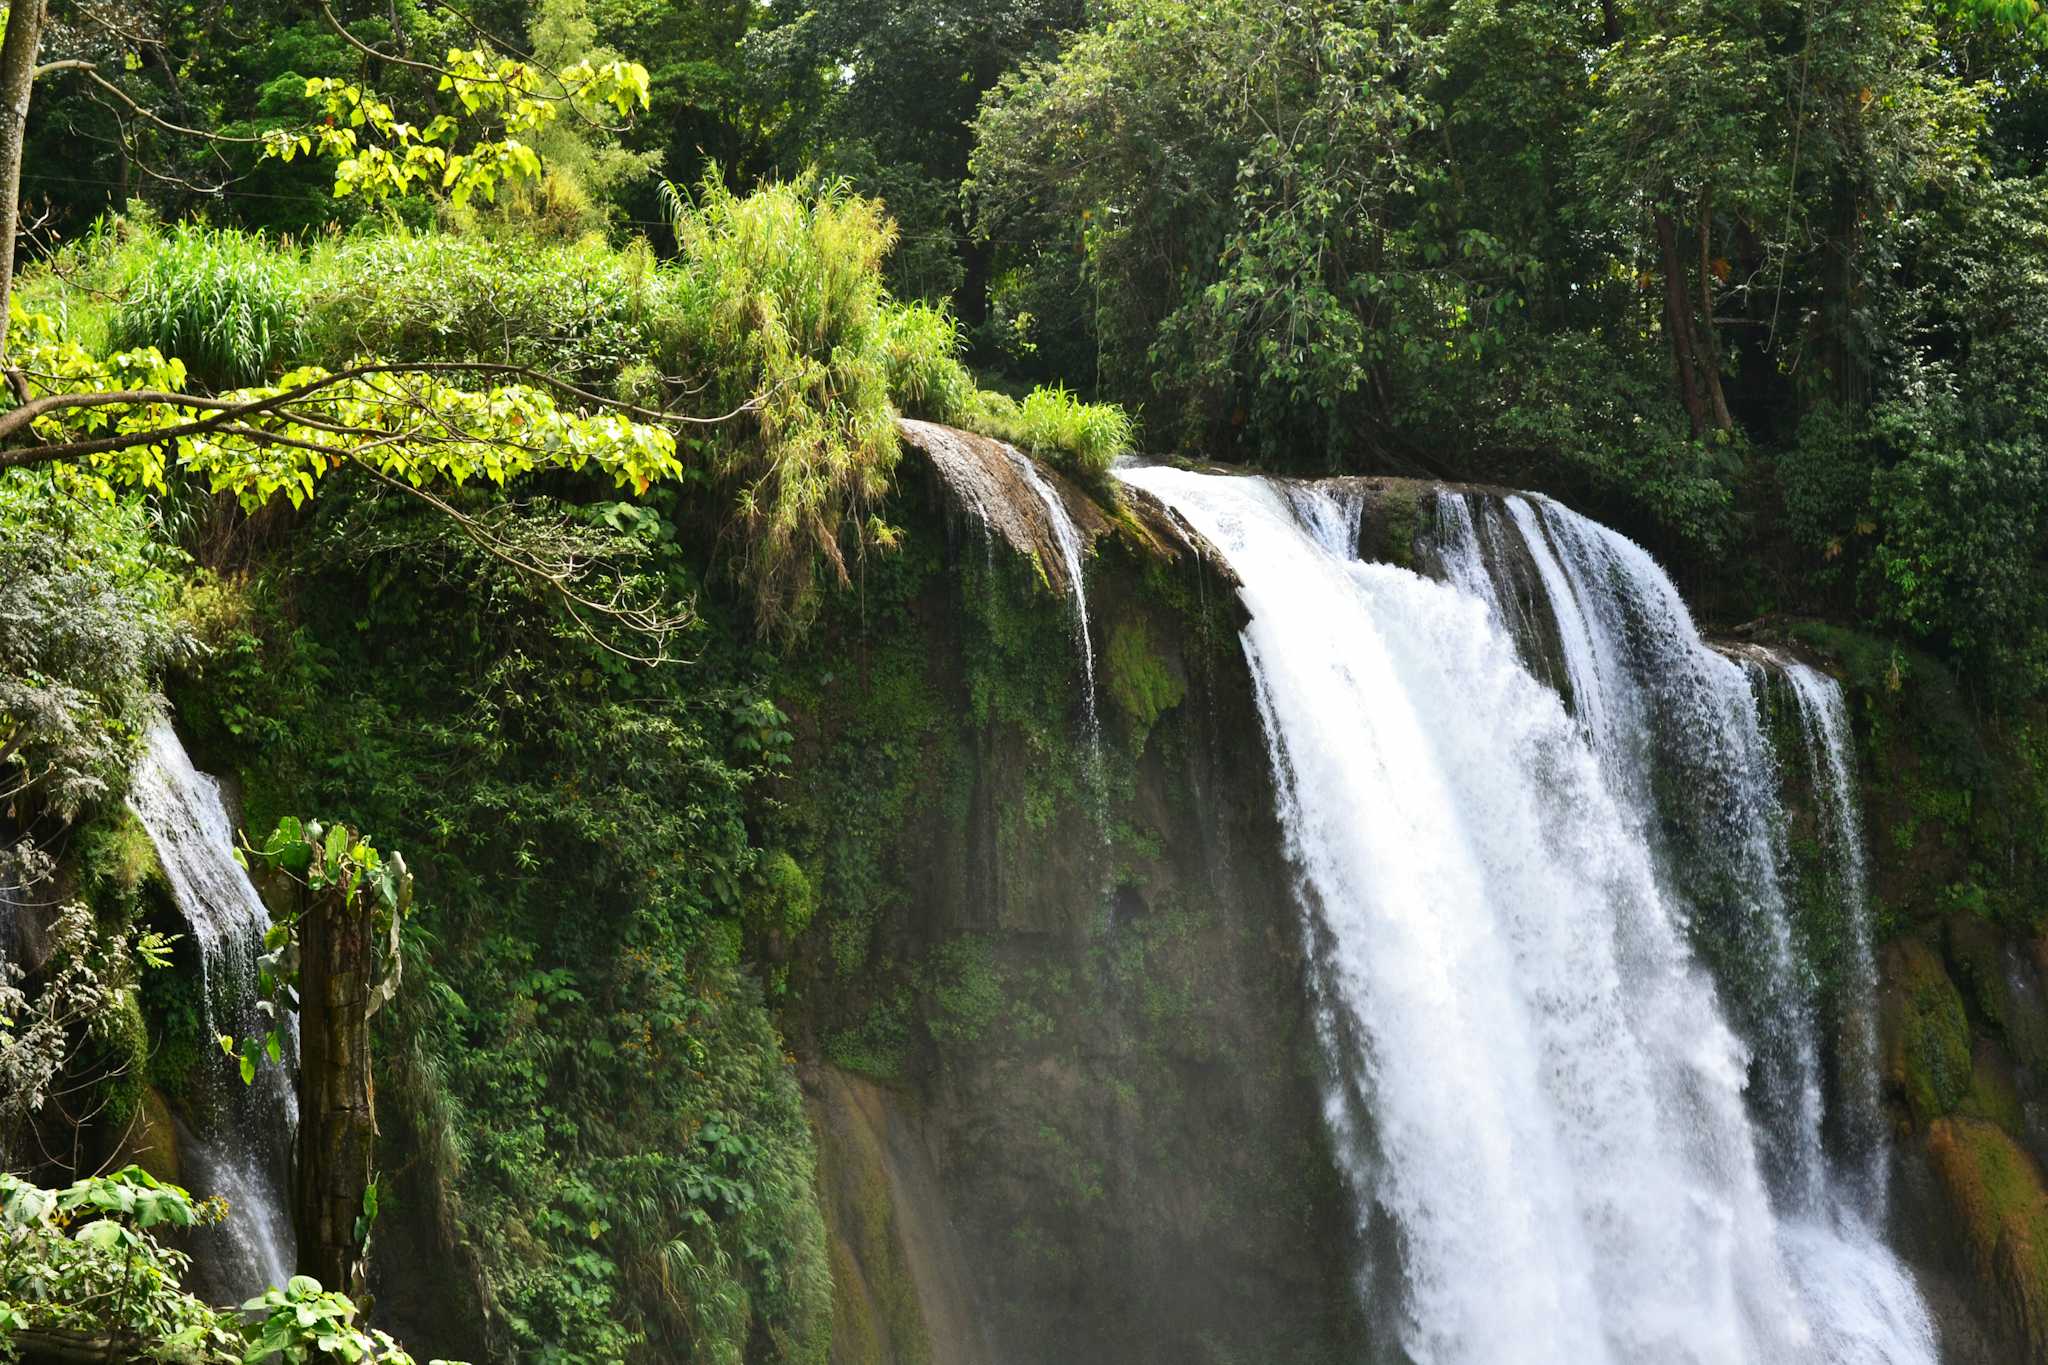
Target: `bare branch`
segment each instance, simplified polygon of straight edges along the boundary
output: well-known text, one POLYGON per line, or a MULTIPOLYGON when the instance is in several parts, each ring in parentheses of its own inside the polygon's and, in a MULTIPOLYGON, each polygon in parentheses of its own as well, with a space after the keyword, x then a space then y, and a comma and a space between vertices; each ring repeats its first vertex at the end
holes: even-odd
POLYGON ((36 70, 37 77, 61 70, 79 70, 92 82, 121 101, 136 115, 165 131, 182 136, 196 138, 211 142, 245 145, 261 145, 262 138, 231 136, 176 124, 162 117, 139 103, 125 91, 102 76, 96 63, 81 59, 68 59, 46 64, 36 70))

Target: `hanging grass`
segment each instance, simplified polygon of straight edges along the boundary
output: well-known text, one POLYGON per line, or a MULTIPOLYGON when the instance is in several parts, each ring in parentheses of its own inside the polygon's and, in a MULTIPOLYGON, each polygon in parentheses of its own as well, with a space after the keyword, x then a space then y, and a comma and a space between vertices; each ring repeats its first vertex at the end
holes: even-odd
POLYGON ((887 535, 869 514, 886 490, 900 449, 890 399, 889 304, 880 266, 897 233, 879 203, 812 175, 736 196, 713 169, 690 202, 669 186, 671 217, 682 256, 666 294, 658 344, 666 372, 699 377, 723 411, 751 403, 738 439, 718 440, 711 449, 714 472, 730 492, 740 532, 737 569, 751 587, 763 629, 784 633, 800 628, 814 612, 826 583, 847 580, 847 552, 887 535))

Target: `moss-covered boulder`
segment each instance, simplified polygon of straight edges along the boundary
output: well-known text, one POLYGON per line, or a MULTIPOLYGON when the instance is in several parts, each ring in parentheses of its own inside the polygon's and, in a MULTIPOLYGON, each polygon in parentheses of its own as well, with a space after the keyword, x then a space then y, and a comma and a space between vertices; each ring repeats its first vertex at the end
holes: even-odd
POLYGON ((2016 1339, 2024 1342, 2029 1361, 2048 1362, 2048 1192, 2039 1165, 1999 1125, 1972 1117, 1937 1118, 1929 1129, 1928 1152, 1934 1171, 1959 1221, 1959 1229, 1978 1274, 2016 1339))
POLYGON ((107 1166, 116 1169, 129 1165, 138 1166, 160 1181, 182 1185, 181 1164, 175 1125, 169 1105, 162 1093, 152 1086, 141 1087, 138 1103, 107 1166))
POLYGON ((1973 1065, 1971 1032, 1964 1004, 1940 957, 1926 943, 1908 939, 1886 947, 1881 1015, 1887 1083, 1894 1097, 1903 1103, 1916 1128, 1955 1111, 1970 1091, 1973 1065))

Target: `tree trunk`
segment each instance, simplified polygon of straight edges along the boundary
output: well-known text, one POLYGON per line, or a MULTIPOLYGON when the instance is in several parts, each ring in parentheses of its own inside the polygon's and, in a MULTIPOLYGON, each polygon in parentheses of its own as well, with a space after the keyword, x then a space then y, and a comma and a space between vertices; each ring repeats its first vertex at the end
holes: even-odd
POLYGON ((1701 367, 1716 426, 1723 431, 1732 431, 1733 423, 1721 378, 1721 354, 1714 319, 1711 241, 1711 194, 1702 195, 1698 230, 1698 279, 1700 299, 1701 367))
POLYGON ((375 1133, 368 1004, 374 954, 371 917, 365 907, 335 893, 313 895, 300 925, 301 1108, 295 1197, 299 1269, 327 1287, 360 1299, 365 1290, 365 1238, 357 1233, 372 1175, 375 1133))
POLYGON ((4 40, 0 40, 0 366, 5 364, 8 327, 8 304, 11 297, 20 209, 20 182, 28 116, 47 0, 16 0, 9 11, 4 40))
POLYGON ((1856 282, 1855 263, 1862 239, 1862 202, 1855 186, 1845 174, 1838 176, 1830 197, 1834 225, 1823 246, 1821 329, 1822 350, 1834 399, 1846 410, 1859 409, 1865 396, 1864 367, 1854 333, 1856 282))
POLYGON ((1677 251, 1675 225, 1669 213, 1660 209, 1654 216, 1654 225, 1664 277, 1664 323, 1673 353, 1677 384, 1681 400, 1687 411, 1694 437, 1704 434, 1707 426, 1707 413, 1697 377, 1696 350, 1691 323, 1691 308, 1686 295, 1683 263, 1677 251))

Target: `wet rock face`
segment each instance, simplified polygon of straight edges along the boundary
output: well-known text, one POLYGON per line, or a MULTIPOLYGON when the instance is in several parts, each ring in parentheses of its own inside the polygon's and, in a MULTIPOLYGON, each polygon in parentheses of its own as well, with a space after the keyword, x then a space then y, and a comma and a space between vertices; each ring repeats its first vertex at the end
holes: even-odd
POLYGON ((1952 916, 1933 933, 1888 944, 1882 958, 1881 1012, 1886 1086, 1901 1142, 1903 1200, 1896 1216, 1900 1241, 1911 1255, 1943 1328, 1944 1359, 1971 1365, 1977 1361, 2048 1361, 2048 1184, 2041 1167, 2042 1057, 2036 1046, 2043 981, 2030 953, 1995 926, 1970 915, 1952 916))
POLYGON ((897 517, 930 555, 889 613, 890 641, 820 640, 823 660, 874 648, 865 684, 840 679, 792 709, 798 733, 819 737, 814 770, 848 764, 847 786, 807 790, 823 905, 844 915, 857 882, 876 909, 864 942, 806 940, 796 953, 812 1094, 836 1272, 843 1271, 835 1361, 961 1360, 971 1347, 1009 1365, 1357 1358, 1353 1228, 1320 1116, 1319 1066, 1290 870, 1282 856, 1259 721, 1236 637, 1242 609, 1213 557, 1158 507, 1137 496, 1111 513, 1055 482, 1088 540, 1086 595, 1097 656, 1097 697, 1084 698, 1071 603, 1037 528, 996 516, 981 530, 970 490, 1002 487, 995 455, 954 433, 912 438, 934 453, 927 481, 908 471, 897 517), (871 830, 860 813, 878 789, 901 793, 871 830), (920 1254, 941 1237, 955 1239, 957 1258, 920 1254), (985 1335, 965 1343, 947 1321, 977 1323, 985 1335))

